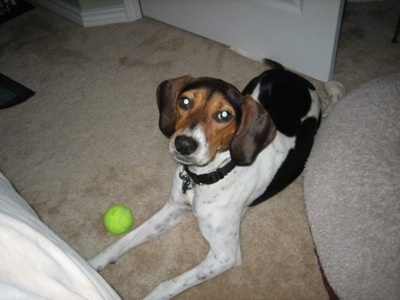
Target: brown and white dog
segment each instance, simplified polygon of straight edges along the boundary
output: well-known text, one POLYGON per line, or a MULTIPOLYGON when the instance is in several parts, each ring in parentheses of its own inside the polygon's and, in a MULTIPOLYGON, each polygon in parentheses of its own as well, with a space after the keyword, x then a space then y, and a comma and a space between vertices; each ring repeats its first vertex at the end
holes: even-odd
POLYGON ((174 278, 160 283, 145 299, 168 299, 195 285, 212 278, 242 263, 239 235, 241 221, 250 206, 257 204, 271 197, 286 187, 301 173, 312 146, 315 134, 319 125, 321 115, 319 98, 312 84, 303 78, 286 70, 279 63, 269 62, 274 68, 266 71, 249 82, 242 93, 234 86, 219 79, 205 77, 193 78, 188 75, 162 82, 157 89, 157 102, 160 113, 159 125, 161 130, 169 139, 169 152, 180 165, 174 173, 170 196, 164 207, 146 222, 117 241, 89 261, 94 268, 100 270, 129 250, 166 232, 180 223, 188 212, 192 211, 198 220, 200 231, 209 244, 210 250, 205 260, 192 269, 174 278))

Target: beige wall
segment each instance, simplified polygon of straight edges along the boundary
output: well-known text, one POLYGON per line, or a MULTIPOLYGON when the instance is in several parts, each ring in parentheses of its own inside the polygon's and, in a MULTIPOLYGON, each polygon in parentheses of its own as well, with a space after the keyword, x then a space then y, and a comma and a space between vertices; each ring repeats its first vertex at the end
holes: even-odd
POLYGON ((73 6, 80 9, 81 8, 80 1, 81 0, 61 0, 61 1, 73 6))

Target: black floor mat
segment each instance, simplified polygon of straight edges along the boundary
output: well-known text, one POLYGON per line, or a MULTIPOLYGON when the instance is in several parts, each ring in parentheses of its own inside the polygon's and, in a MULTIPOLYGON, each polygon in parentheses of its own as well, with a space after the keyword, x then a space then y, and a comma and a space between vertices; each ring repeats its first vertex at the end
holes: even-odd
POLYGON ((14 18, 34 8, 32 5, 22 0, 0 0, 0 24, 1 24, 14 18))
POLYGON ((0 109, 7 108, 15 105, 25 101, 31 97, 36 93, 15 81, 0 73, 0 109))

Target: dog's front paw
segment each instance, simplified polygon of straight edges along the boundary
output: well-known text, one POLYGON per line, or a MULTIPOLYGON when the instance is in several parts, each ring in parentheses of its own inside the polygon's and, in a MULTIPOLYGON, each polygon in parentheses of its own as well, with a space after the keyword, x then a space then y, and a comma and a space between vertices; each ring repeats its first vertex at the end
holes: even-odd
POLYGON ((102 271, 107 265, 111 263, 115 263, 116 261, 109 260, 101 253, 91 258, 87 261, 94 269, 98 271, 102 271))
POLYGON ((143 300, 168 300, 172 298, 180 292, 178 292, 173 291, 176 289, 175 285, 176 283, 172 280, 168 281, 166 281, 161 283, 150 292, 143 300))

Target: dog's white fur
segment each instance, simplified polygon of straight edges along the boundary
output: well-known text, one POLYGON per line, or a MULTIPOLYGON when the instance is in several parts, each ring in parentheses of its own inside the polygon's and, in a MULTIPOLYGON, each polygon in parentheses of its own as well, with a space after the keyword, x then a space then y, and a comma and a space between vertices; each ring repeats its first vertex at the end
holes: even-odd
MULTIPOLYGON (((202 282, 214 277, 231 268, 241 264, 242 259, 239 239, 241 222, 251 202, 262 194, 266 189, 291 149, 295 147, 295 137, 289 137, 278 131, 271 144, 260 152, 253 164, 249 166, 237 166, 223 179, 211 185, 196 185, 185 193, 182 192, 182 181, 179 176, 183 166, 179 166, 174 174, 169 199, 163 208, 146 222, 114 243, 89 261, 94 268, 100 270, 126 252, 166 232, 181 222, 191 210, 197 218, 200 230, 210 247, 209 253, 203 262, 183 274, 159 284, 145 299, 169 299, 187 289, 202 282)), ((172 135, 169 148, 172 156, 178 161, 185 163, 191 162, 190 171, 197 174, 209 173, 224 165, 231 159, 229 150, 217 153, 214 159, 210 161, 208 150, 207 138, 200 125, 192 129, 184 128, 184 134, 190 136, 199 143, 199 149, 194 152, 189 159, 179 154, 174 145, 175 135, 172 135)), ((319 100, 315 93, 311 91, 312 96, 312 107, 307 116, 318 118, 319 110, 319 100)), ((254 90, 252 97, 257 100, 259 91, 258 85, 254 90)))

